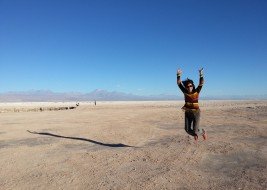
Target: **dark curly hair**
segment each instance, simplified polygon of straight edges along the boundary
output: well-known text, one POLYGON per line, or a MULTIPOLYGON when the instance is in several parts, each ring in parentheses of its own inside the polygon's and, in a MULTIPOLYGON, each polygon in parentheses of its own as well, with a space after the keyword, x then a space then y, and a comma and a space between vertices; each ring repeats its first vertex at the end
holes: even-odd
POLYGON ((188 78, 186 80, 182 81, 182 82, 185 87, 189 84, 192 84, 193 86, 193 90, 195 90, 195 86, 193 80, 192 80, 188 78))

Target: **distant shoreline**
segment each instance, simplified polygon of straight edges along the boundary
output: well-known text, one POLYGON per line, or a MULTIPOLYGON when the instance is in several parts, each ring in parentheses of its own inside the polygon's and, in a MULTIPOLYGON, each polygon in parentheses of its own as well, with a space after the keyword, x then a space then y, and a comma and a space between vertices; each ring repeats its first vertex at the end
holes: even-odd
MULTIPOLYGON (((0 99, 0 104, 13 104, 30 103, 64 103, 62 104, 71 103, 78 103, 76 102, 85 103, 94 103, 95 100, 91 100, 85 101, 87 100, 78 101, 80 100, 74 101, 48 101, 50 100, 46 101, 1 101, 0 99)), ((133 102, 175 102, 180 101, 184 102, 184 100, 182 99, 178 99, 176 100, 96 100, 96 102, 133 102)), ((251 99, 253 98, 245 99, 202 99, 200 98, 199 102, 204 101, 267 101, 267 98, 259 99, 251 99)))

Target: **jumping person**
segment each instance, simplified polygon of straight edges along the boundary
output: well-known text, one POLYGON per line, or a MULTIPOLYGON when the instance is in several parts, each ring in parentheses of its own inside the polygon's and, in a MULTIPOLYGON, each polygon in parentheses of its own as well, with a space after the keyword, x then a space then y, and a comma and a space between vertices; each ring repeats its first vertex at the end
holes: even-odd
POLYGON ((177 70, 177 84, 182 92, 184 93, 185 104, 182 108, 185 112, 185 130, 188 134, 193 136, 196 141, 198 140, 198 136, 202 135, 204 140, 208 139, 207 138, 207 135, 204 129, 199 128, 200 115, 200 111, 198 102, 199 94, 201 90, 204 83, 203 72, 203 68, 199 70, 199 74, 200 78, 199 80, 199 84, 197 88, 195 88, 194 82, 190 79, 184 80, 186 81, 181 81, 182 70, 180 69, 177 70), (193 129, 191 126, 193 123, 193 129))

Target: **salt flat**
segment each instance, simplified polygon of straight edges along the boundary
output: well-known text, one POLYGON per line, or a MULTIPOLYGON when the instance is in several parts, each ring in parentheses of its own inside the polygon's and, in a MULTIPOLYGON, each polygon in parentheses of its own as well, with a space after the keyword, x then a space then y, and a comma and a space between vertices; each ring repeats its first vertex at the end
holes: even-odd
POLYGON ((200 141, 196 144, 184 131, 184 114, 181 109, 183 101, 141 102, 97 102, 96 106, 91 102, 80 102, 80 106, 74 109, 62 110, 40 110, 40 108, 47 108, 70 107, 75 106, 76 102, 26 103, 0 103, 0 181, 1 189, 196 189, 267 189, 267 101, 201 101, 201 125, 208 132, 208 141, 200 141))

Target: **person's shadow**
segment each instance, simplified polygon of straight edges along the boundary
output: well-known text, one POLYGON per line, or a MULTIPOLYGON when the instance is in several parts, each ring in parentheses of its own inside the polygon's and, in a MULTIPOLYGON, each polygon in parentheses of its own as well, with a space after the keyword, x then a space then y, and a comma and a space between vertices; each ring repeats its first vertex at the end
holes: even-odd
POLYGON ((26 131, 32 134, 44 135, 49 136, 60 138, 70 139, 75 140, 85 141, 99 145, 110 147, 134 147, 132 146, 131 146, 119 143, 120 144, 112 144, 104 143, 96 141, 89 139, 77 137, 71 137, 58 135, 50 133, 44 132, 40 132, 30 131, 28 130, 26 131))

